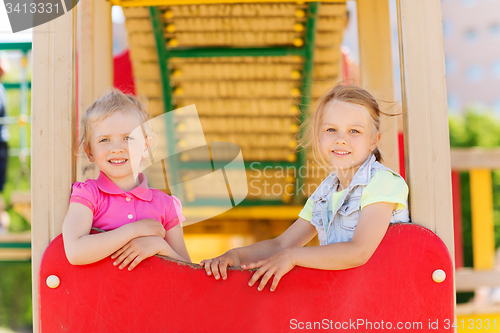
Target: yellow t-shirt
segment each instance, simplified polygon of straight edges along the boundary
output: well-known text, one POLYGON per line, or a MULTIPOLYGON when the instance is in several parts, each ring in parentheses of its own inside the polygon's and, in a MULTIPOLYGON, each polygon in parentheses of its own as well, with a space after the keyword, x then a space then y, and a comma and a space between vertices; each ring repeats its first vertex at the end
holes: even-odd
MULTIPOLYGON (((360 208, 362 209, 368 205, 379 202, 398 203, 397 210, 406 208, 408 193, 408 187, 405 181, 401 178, 386 170, 380 170, 374 174, 363 191, 361 198, 360 208)), ((304 220, 311 221, 312 217, 312 212, 313 202, 310 197, 299 214, 299 217, 303 218, 304 220)), ((346 189, 343 190, 332 194, 330 203, 333 212, 346 189)))

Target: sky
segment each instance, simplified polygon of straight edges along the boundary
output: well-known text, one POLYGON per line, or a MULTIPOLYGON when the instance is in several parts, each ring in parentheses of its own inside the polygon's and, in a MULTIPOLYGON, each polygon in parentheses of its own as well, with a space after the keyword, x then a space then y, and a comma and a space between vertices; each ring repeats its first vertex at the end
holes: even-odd
POLYGON ((4 0, 0 0, 0 42, 27 42, 32 40, 32 29, 27 30, 16 33, 12 33, 12 31, 4 2, 4 0))

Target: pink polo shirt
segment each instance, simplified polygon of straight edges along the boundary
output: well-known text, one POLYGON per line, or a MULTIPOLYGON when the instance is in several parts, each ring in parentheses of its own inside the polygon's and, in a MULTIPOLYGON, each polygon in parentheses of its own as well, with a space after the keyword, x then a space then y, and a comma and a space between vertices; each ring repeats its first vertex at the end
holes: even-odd
POLYGON ((73 184, 70 202, 74 202, 83 204, 93 211, 93 222, 92 227, 100 228, 107 231, 115 229, 126 224, 147 218, 152 218, 158 221, 168 230, 186 220, 182 213, 182 207, 179 199, 156 189, 152 189, 148 187, 146 177, 141 173, 139 176, 140 185, 128 192, 124 192, 116 185, 101 171, 99 176, 96 180, 92 179, 87 180, 83 183, 78 181, 73 184))

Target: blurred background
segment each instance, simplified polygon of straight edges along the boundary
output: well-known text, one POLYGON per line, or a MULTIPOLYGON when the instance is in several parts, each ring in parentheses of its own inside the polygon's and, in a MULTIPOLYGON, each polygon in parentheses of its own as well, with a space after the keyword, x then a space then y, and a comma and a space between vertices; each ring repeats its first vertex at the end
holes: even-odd
MULTIPOLYGON (((158 13, 168 51, 185 47, 218 48, 221 55, 208 60, 199 58, 172 58, 167 72, 162 72, 154 46, 154 25, 147 9, 139 7, 122 8, 114 5, 112 10, 113 28, 114 82, 116 87, 148 98, 151 113, 155 116, 168 109, 161 97, 161 81, 166 74, 172 87, 170 105, 173 109, 195 103, 208 141, 227 141, 237 143, 241 148, 246 161, 257 162, 274 170, 265 187, 261 174, 255 170, 247 170, 248 181, 258 180, 239 210, 233 210, 207 221, 185 227, 186 242, 194 262, 221 254, 230 248, 277 236, 293 222, 307 197, 324 176, 307 152, 296 152, 295 135, 302 120, 300 114, 310 112, 304 105, 303 77, 308 59, 295 55, 242 57, 227 51, 226 47, 302 47, 307 41, 306 5, 298 1, 278 5, 188 6, 171 6, 159 7, 158 13), (276 173, 302 165, 308 165, 308 177, 304 177, 305 195, 291 194, 277 189, 289 184, 298 189, 301 185, 293 173, 276 173), (281 26, 290 26, 290 31, 276 30, 281 26)), ((30 245, 30 207, 31 40, 31 31, 12 34, 3 2, 0 0, 0 67, 4 74, 0 78, 0 100, 7 114, 0 114, 0 125, 8 130, 8 156, 6 174, 0 205, 0 332, 32 332, 30 245)), ((500 145, 500 0, 441 0, 451 148, 473 147, 494 148, 500 145)), ((356 1, 320 5, 315 45, 313 79, 311 83, 310 106, 314 104, 325 88, 344 80, 359 83, 359 58, 356 1)), ((453 173, 456 250, 456 267, 475 267, 472 230, 471 181, 469 170, 460 170, 453 173)), ((456 301, 467 307, 495 309, 500 314, 500 288, 479 288, 474 292, 459 292, 456 301)), ((491 187, 484 190, 492 193, 492 210, 488 211, 493 220, 492 236, 497 250, 500 245, 500 167, 491 170, 491 187)), ((395 101, 401 102, 397 22, 395 1, 390 1, 395 101)), ((188 192, 183 202, 188 211, 190 196, 188 192)), ((179 177, 185 176, 187 171, 179 170, 179 177)), ((500 269, 499 254, 496 269, 500 269)), ((398 130, 402 134, 402 121, 398 130)), ((199 195, 194 191, 191 197, 199 195)))

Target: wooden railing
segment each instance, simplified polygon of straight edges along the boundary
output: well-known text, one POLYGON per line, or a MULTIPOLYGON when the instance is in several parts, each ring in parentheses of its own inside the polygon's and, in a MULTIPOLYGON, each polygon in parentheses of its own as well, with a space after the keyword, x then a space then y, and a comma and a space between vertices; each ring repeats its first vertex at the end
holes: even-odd
POLYGON ((453 171, 468 171, 470 174, 470 186, 472 222, 473 269, 469 268, 458 268, 456 271, 456 291, 472 291, 482 286, 500 286, 500 271, 494 270, 495 258, 492 183, 491 170, 500 169, 500 149, 461 148, 463 149, 451 149, 451 166, 453 171))

